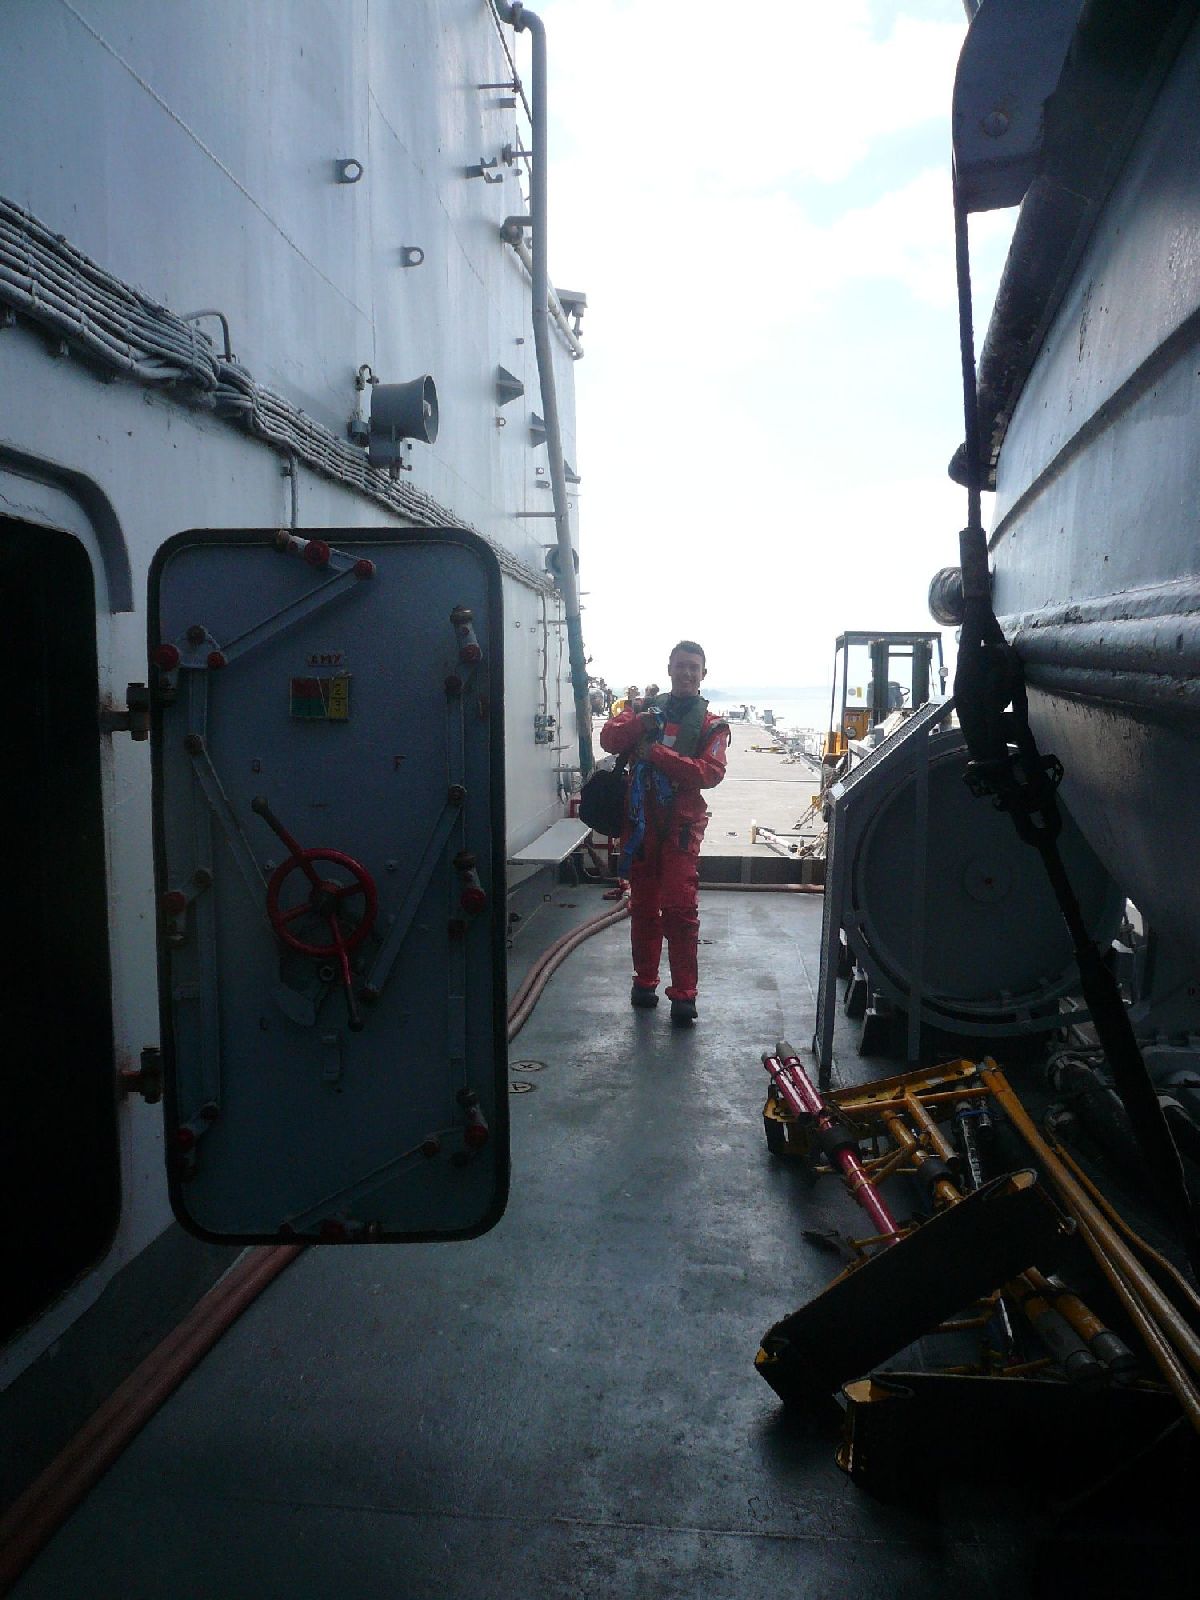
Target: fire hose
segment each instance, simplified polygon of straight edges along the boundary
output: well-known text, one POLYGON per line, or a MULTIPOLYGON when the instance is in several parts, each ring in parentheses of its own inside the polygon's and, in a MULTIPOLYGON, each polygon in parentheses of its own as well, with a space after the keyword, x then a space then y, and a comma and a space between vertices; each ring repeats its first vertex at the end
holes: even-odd
MULTIPOLYGON (((0 1520, 0 1595, 8 1592, 31 1562, 140 1431, 246 1309, 289 1266, 308 1248, 304 1245, 259 1246, 248 1250, 118 1387, 31 1485, 14 1501, 0 1520)), ((572 929, 544 950, 520 984, 509 1005, 507 1038, 511 1041, 527 1021, 554 971, 583 940, 629 916, 627 902, 572 929)))
POLYGON ((510 1042, 527 1022, 550 977, 565 958, 587 938, 629 916, 628 900, 611 910, 603 913, 565 934, 548 947, 533 965, 512 998, 509 1009, 507 1036, 510 1042))
POLYGON ((6 1593, 33 1559, 144 1426, 247 1307, 301 1254, 304 1246, 286 1245, 250 1249, 215 1285, 106 1400, 38 1478, 16 1499, 0 1521, 0 1593, 6 1593))

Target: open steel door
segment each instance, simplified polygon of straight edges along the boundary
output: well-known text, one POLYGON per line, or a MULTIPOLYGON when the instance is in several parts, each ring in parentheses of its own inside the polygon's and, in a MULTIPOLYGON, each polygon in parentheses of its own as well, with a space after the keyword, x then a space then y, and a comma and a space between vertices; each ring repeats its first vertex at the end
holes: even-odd
POLYGON ((226 1241, 395 1241, 467 1237, 488 1229, 503 1212, 508 1181, 502 688, 500 568, 482 540, 459 530, 353 531, 306 537, 273 531, 186 532, 161 548, 151 569, 149 610, 160 997, 170 1195, 176 1215, 195 1234, 226 1241))

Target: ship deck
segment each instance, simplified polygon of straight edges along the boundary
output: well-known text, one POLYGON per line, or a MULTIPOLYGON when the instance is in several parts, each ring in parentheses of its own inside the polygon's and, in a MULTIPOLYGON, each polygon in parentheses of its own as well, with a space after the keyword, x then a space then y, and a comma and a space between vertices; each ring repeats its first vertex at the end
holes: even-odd
MULTIPOLYGON (((801 1231, 851 1224, 849 1200, 833 1182, 816 1185, 766 1152, 760 1114, 766 1085, 759 1054, 783 1036, 802 1047, 813 1032, 822 904, 819 896, 703 890, 700 1021, 693 1031, 672 1030, 666 1011, 631 1011, 626 925, 594 935, 560 968, 511 1052, 513 1180, 508 1213, 490 1235, 463 1245, 310 1249, 254 1303, 97 1486, 12 1591, 21 1600, 149 1600, 247 1596, 533 1600, 542 1596, 634 1596, 644 1600, 764 1600, 786 1594, 836 1597, 1138 1593, 1175 1594, 1166 1569, 1186 1547, 1147 1549, 1137 1527, 1087 1516, 1064 1521, 1018 1492, 961 1481, 930 1488, 914 1507, 885 1504, 858 1490, 835 1464, 836 1425, 786 1414, 752 1364, 761 1334, 823 1287, 837 1267, 801 1231)), ((553 937, 604 908, 597 885, 560 889, 525 923, 512 955, 512 985, 553 937)), ((848 1042, 841 1059, 875 1077, 848 1042)))

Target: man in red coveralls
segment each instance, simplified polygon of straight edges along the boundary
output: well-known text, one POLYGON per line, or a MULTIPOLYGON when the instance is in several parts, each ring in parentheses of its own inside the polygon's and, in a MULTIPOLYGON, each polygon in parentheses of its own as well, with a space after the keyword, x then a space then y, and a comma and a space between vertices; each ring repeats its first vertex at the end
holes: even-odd
POLYGON ((683 640, 673 648, 667 665, 672 689, 639 714, 629 709, 607 721, 599 737, 604 750, 630 756, 622 845, 622 875, 629 878, 631 890, 631 937, 634 971, 631 1004, 638 1008, 656 1007, 662 941, 666 937, 672 981, 667 989, 673 1025, 688 1026, 696 1020, 699 853, 709 814, 700 790, 718 785, 725 775, 729 728, 723 720, 711 715, 698 690, 707 670, 704 651, 695 641, 683 640))

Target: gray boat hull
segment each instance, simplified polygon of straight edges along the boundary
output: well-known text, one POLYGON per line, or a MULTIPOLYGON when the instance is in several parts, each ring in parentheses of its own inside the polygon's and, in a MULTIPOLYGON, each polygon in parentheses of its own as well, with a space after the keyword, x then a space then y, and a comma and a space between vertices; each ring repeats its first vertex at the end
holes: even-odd
POLYGON ((1200 765, 1200 554, 1196 509, 1200 501, 1200 128, 1200 31, 1193 30, 1149 112, 1075 266, 1007 425, 996 466, 997 505, 991 540, 996 612, 1027 666, 1032 724, 1042 748, 1056 752, 1066 768, 1064 795, 1073 815, 1118 882, 1154 925, 1200 963, 1200 901, 1192 886, 1191 861, 1200 765))

